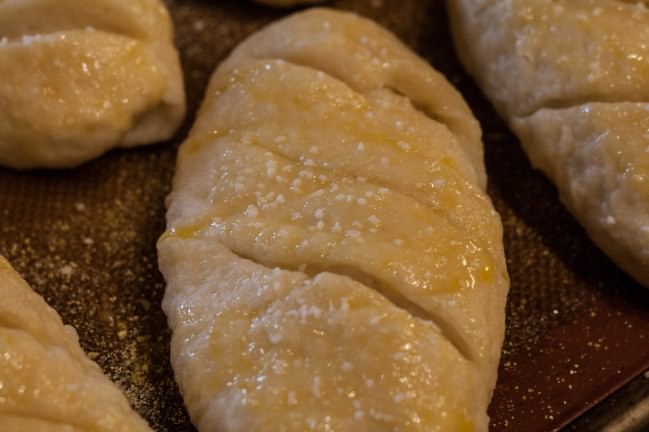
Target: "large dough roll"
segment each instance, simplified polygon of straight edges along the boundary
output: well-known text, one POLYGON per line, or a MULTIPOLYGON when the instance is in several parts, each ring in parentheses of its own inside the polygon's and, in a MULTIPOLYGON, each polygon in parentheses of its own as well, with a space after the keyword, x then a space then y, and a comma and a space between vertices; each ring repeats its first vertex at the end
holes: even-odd
POLYGON ((0 431, 10 432, 149 432, 149 427, 129 406, 128 402, 118 388, 104 376, 100 368, 87 358, 79 345, 76 333, 72 327, 64 326, 58 314, 44 302, 10 266, 4 258, 0 255, 0 431))
POLYGON ((167 11, 161 0, 0 0, 0 131, 0 164, 21 168, 73 166, 98 156, 113 147, 127 147, 151 143, 170 138, 179 126, 185 111, 184 89, 178 55, 173 45, 173 27, 167 11))
POLYGON ((159 264, 168 283, 163 304, 172 330, 172 364, 193 422, 202 431, 486 431, 488 426, 487 407, 494 385, 504 330, 504 311, 508 282, 503 253, 501 223, 485 192, 479 127, 458 92, 442 77, 385 30, 354 14, 315 9, 278 21, 245 40, 215 72, 191 135, 180 149, 172 193, 168 199, 168 230, 159 241, 159 264))
POLYGON ((645 285, 649 286, 649 14, 646 1, 580 0, 448 0, 448 6, 456 43, 461 59, 521 141, 533 164, 557 184, 562 201, 587 230, 594 242, 621 267, 645 285))

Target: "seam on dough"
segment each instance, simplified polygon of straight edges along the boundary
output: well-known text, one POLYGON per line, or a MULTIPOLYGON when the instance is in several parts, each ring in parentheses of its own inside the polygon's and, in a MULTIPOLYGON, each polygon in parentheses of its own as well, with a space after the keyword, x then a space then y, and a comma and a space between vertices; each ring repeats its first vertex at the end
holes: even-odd
MULTIPOLYGON (((392 184, 388 182, 384 182, 374 176, 370 177, 368 176, 363 184, 374 186, 378 188, 386 188, 390 191, 412 200, 434 212, 444 215, 444 219, 455 228, 462 231, 464 229, 456 223, 450 215, 450 213, 441 207, 436 206, 410 193, 398 185, 392 184)), ((344 167, 331 168, 320 165, 316 159, 314 163, 315 168, 334 174, 334 178, 340 178, 346 176, 350 178, 363 177, 362 175, 349 171, 344 167)), ((290 162, 297 164, 302 165, 300 161, 282 153, 258 143, 250 143, 250 147, 257 147, 269 152, 290 162)))
POLYGON ((22 327, 17 323, 13 323, 5 319, 0 314, 0 329, 2 329, 20 332, 27 333, 40 343, 44 345, 41 341, 34 337, 28 330, 23 327, 22 327))
POLYGON ((423 308, 403 294, 397 289, 375 277, 356 267, 347 265, 324 268, 318 264, 306 263, 306 267, 302 270, 277 262, 264 262, 243 253, 222 242, 218 239, 215 239, 235 255, 241 259, 247 260, 270 269, 277 268, 286 271, 301 273, 312 279, 323 273, 327 273, 351 279, 369 290, 374 291, 395 307, 402 310, 414 319, 433 324, 444 338, 450 343, 463 358, 469 361, 473 360, 468 343, 453 325, 438 315, 423 308))
POLYGON ((649 105, 649 101, 637 100, 607 100, 587 97, 564 100, 551 100, 541 103, 539 107, 531 109, 528 113, 517 115, 512 115, 512 119, 518 119, 522 120, 533 116, 541 111, 545 110, 558 111, 584 107, 584 105, 607 105, 628 104, 649 105))
POLYGON ((356 93, 365 96, 372 92, 382 90, 386 90, 397 96, 400 96, 408 100, 413 110, 421 114, 430 120, 446 128, 453 137, 458 139, 458 135, 450 129, 442 114, 430 112, 423 107, 423 104, 419 103, 397 89, 392 85, 385 83, 383 85, 373 88, 368 91, 363 91, 342 77, 329 71, 324 71, 304 62, 300 62, 293 60, 289 60, 279 57, 253 57, 257 61, 282 61, 290 65, 302 67, 326 74, 328 76, 344 84, 356 93))
POLYGON ((384 85, 376 90, 386 90, 390 91, 394 95, 402 97, 408 100, 410 104, 413 109, 432 121, 439 124, 445 128, 454 138, 458 138, 456 134, 450 129, 448 125, 440 114, 432 112, 427 111, 423 105, 424 104, 419 103, 408 96, 393 86, 389 85, 384 85))

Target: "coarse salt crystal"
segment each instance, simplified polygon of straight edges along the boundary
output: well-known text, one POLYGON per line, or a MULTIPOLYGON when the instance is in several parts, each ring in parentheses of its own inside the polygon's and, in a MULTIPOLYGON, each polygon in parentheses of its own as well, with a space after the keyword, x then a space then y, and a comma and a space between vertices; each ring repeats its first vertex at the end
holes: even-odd
POLYGON ((245 214, 249 217, 257 217, 259 212, 258 207, 252 204, 250 205, 249 205, 245 211, 245 214))

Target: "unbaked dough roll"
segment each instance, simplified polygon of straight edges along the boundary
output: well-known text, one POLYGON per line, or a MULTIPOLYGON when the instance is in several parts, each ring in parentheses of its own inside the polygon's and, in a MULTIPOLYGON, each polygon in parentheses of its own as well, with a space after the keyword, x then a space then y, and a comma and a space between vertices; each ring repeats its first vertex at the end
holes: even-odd
POLYGON ((508 286, 500 221, 484 191, 479 129, 465 103, 449 83, 385 30, 354 14, 315 9, 278 21, 244 41, 214 74, 198 118, 187 141, 181 146, 172 193, 168 199, 168 230, 159 241, 159 265, 168 283, 163 304, 172 330, 172 364, 193 422, 202 431, 326 431, 486 431, 488 426, 487 407, 495 381, 504 330, 504 307, 508 286))
POLYGON ((617 264, 643 284, 649 286, 649 62, 649 12, 646 1, 578 0, 524 0, 518 1, 494 0, 448 0, 448 6, 458 52, 465 65, 520 139, 533 164, 557 184, 562 201, 587 230, 594 242, 608 254, 617 264))
POLYGON ((66 431, 121 432, 140 432, 151 431, 146 423, 130 408, 127 400, 116 386, 105 377, 98 366, 86 357, 79 345, 76 333, 72 327, 64 326, 58 314, 44 302, 10 266, 6 260, 0 256, 0 429, 4 432, 62 432, 66 431))
POLYGON ((21 168, 73 166, 98 156, 113 147, 127 147, 151 143, 170 138, 179 126, 185 111, 184 89, 178 55, 173 45, 173 27, 167 11, 160 0, 1 0, 0 5, 0 139, 0 164, 21 168))

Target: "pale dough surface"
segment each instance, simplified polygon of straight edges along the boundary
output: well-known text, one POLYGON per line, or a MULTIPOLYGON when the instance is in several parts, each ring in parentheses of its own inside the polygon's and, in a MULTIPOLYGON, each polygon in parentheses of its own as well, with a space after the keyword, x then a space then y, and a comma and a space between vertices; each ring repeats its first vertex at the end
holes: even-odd
POLYGON ((461 58, 500 113, 510 124, 535 166, 545 172, 557 186, 562 200, 586 229, 594 242, 620 266, 643 284, 649 286, 649 12, 646 1, 580 0, 525 0, 517 1, 495 0, 449 0, 448 5, 456 43, 461 58))
POLYGON ((4 432, 139 432, 150 431, 149 427, 130 407, 127 400, 116 386, 105 376, 97 365, 86 357, 78 342, 76 332, 72 327, 64 326, 58 314, 44 302, 10 266, 6 260, 0 256, 0 429, 4 432))
POLYGON ((74 166, 100 155, 112 147, 127 147, 153 143, 170 138, 179 126, 185 111, 185 97, 178 55, 173 44, 173 28, 168 12, 160 0, 0 0, 0 137, 0 164, 17 168, 62 167, 74 166))
POLYGON ((159 241, 159 265, 168 283, 163 303, 172 331, 172 365, 193 422, 202 431, 487 431, 488 421, 486 410, 494 384, 504 331, 504 309, 508 286, 500 221, 484 191, 484 172, 479 127, 458 92, 442 77, 385 30, 354 14, 315 9, 280 20, 245 40, 214 74, 198 117, 187 141, 181 146, 173 189, 168 201, 168 230, 159 241))

